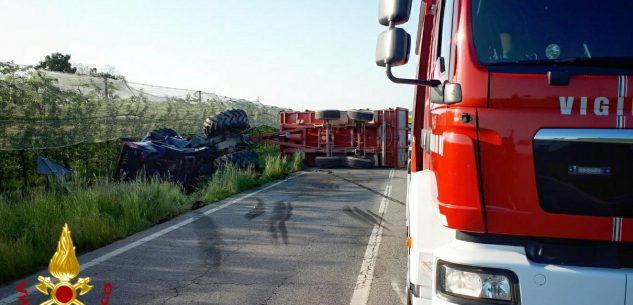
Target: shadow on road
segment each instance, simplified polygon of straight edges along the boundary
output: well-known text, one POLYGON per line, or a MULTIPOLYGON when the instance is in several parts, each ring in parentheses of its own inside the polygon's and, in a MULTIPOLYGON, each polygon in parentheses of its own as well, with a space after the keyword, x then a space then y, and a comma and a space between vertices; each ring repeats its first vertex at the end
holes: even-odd
MULTIPOLYGON (((273 204, 272 211, 268 220, 268 230, 274 243, 277 244, 281 238, 284 244, 288 244, 288 232, 286 223, 292 216, 293 205, 289 202, 279 201, 273 204)), ((266 213, 266 209, 264 201, 259 198, 255 198, 256 203, 244 216, 247 220, 252 220, 266 213)))
POLYGON ((274 242, 277 243, 280 235, 281 239, 283 240, 284 244, 288 244, 288 232, 286 226, 286 221, 292 217, 292 212, 293 208, 290 202, 279 201, 275 203, 273 210, 272 215, 269 220, 269 232, 270 232, 274 242))
POLYGON ((264 202, 259 198, 254 198, 257 202, 250 211, 243 216, 247 219, 251 220, 265 213, 264 202))
POLYGON ((211 218, 210 216, 203 216, 193 223, 193 231, 197 237, 198 250, 202 259, 209 262, 211 266, 218 267, 221 265, 223 257, 223 253, 222 249, 226 242, 222 239, 220 230, 211 218))
POLYGON ((348 215, 353 218, 365 223, 373 225, 377 225, 381 226, 387 230, 390 229, 382 223, 388 223, 387 221, 383 220, 383 218, 368 210, 367 212, 362 210, 357 207, 346 206, 342 210, 348 215))

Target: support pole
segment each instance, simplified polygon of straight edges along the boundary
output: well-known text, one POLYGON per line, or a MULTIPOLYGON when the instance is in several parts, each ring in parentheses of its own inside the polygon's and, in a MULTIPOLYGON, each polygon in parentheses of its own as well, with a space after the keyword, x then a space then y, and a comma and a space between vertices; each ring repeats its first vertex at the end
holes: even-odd
POLYGON ((20 150, 21 173, 23 182, 23 188, 22 192, 25 193, 28 187, 28 172, 27 165, 26 154, 24 150, 20 150))
POLYGON ((107 77, 104 77, 105 98, 107 100, 109 99, 108 92, 108 84, 107 77))

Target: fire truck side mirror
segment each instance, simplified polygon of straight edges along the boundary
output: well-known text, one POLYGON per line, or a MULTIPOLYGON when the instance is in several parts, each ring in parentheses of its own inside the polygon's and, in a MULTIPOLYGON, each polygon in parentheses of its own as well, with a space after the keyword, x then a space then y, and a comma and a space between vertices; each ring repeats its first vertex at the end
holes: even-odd
POLYGON ((397 25, 405 23, 409 20, 412 4, 412 0, 380 0, 379 9, 379 21, 381 25, 386 26, 397 25))
POLYGON ((428 86, 435 87, 442 83, 437 80, 424 80, 399 78, 393 75, 392 71, 392 67, 403 65, 408 62, 411 46, 411 37, 404 29, 395 27, 396 24, 400 24, 407 21, 410 15, 412 0, 380 0, 380 7, 379 20, 382 25, 388 26, 388 29, 379 35, 376 50, 376 65, 386 67, 386 73, 389 79, 394 83, 405 84, 420 86, 428 86))
POLYGON ((453 104, 458 103, 462 101, 462 89, 460 84, 458 83, 445 83, 444 86, 444 104, 453 104))
POLYGON ((431 88, 431 102, 438 104, 454 104, 462 102, 462 89, 460 83, 451 83, 447 82, 438 86, 431 88))
POLYGON ((384 67, 388 65, 393 66, 405 65, 408 62, 410 50, 411 37, 404 29, 393 27, 385 31, 379 35, 376 50, 376 65, 384 67))

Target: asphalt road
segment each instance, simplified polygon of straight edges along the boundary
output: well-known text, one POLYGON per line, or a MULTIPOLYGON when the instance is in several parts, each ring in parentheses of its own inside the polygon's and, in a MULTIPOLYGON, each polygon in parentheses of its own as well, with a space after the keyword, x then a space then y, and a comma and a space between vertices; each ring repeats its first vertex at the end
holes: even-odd
MULTIPOLYGON (((405 233, 405 214, 406 172, 387 169, 370 170, 305 171, 289 179, 238 195, 186 214, 98 250, 81 256, 82 271, 80 277, 90 277, 95 289, 77 299, 86 304, 102 304, 104 284, 112 284, 109 304, 352 304, 404 304, 404 288, 406 264, 405 233)), ((36 275, 0 288, 0 304, 21 304, 24 300, 16 300, 16 285, 24 280, 30 288, 36 283, 36 275)), ((29 304, 39 304, 48 298, 31 288, 27 299, 29 304)))

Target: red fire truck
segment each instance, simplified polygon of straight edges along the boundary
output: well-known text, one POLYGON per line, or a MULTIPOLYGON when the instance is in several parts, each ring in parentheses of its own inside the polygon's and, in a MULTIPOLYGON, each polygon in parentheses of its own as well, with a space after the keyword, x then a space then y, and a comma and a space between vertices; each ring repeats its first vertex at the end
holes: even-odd
POLYGON ((376 64, 386 67, 388 77, 394 82, 415 85, 407 216, 409 257, 407 293, 412 304, 633 304, 633 131, 630 127, 633 114, 633 95, 628 89, 633 69, 633 1, 623 0, 588 1, 540 0, 520 1, 498 0, 422 0, 417 38, 413 40, 407 32, 397 26, 409 20, 411 0, 381 0, 379 22, 389 28, 379 36, 376 64), (391 68, 407 63, 411 46, 420 56, 416 78, 404 79, 394 76, 391 68))

